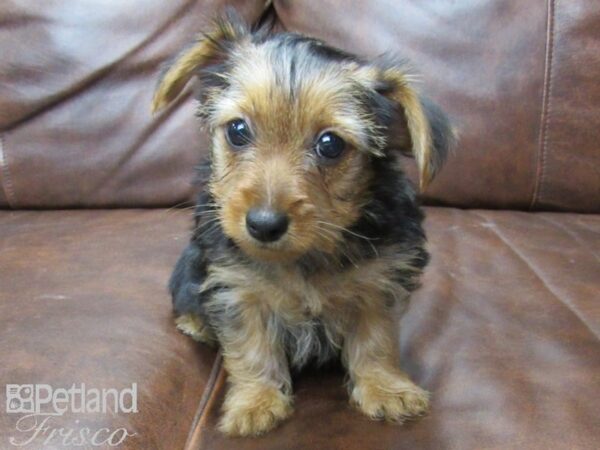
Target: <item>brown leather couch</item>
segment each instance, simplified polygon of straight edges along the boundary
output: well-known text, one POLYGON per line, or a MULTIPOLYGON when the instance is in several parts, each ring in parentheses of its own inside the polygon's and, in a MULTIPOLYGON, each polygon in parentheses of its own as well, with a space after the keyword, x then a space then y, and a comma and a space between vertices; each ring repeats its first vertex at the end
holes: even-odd
MULTIPOLYGON (((460 145, 424 197, 432 261, 406 315, 399 321, 403 365, 416 380, 433 393, 433 408, 426 418, 400 426, 370 421, 349 407, 339 368, 303 373, 295 381, 295 415, 272 433, 257 439, 227 439, 214 429, 226 384, 218 353, 175 332, 165 283, 191 227, 190 211, 178 208, 191 198, 194 166, 207 147, 193 115, 193 103, 188 93, 161 115, 151 117, 149 105, 160 65, 193 38, 224 2, 203 0, 58 1, 6 0, 0 3, 0 373, 0 391, 7 384, 46 384, 55 388, 84 383, 89 387, 122 389, 137 382, 137 413, 55 415, 44 434, 17 420, 23 416, 0 409, 0 449, 32 439, 25 449, 76 448, 75 441, 60 443, 69 429, 126 429, 130 434, 119 449, 600 449, 600 69, 600 3, 585 0, 391 1, 273 1, 272 10, 281 28, 303 32, 365 56, 394 50, 412 61, 422 78, 422 89, 448 112, 460 132, 460 145)), ((250 21, 257 21, 266 8, 263 1, 232 1, 250 21)))

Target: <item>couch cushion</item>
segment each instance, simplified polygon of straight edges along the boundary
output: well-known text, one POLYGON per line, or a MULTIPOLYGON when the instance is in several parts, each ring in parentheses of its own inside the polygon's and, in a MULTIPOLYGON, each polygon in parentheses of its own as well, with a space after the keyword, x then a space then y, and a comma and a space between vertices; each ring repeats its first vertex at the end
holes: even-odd
POLYGON ((172 205, 189 199, 192 191, 193 169, 206 150, 206 143, 195 119, 193 104, 185 94, 174 107, 155 117, 150 114, 150 103, 162 66, 197 36, 223 7, 224 3, 233 4, 250 21, 256 20, 264 8, 264 1, 134 0, 108 3, 103 0, 44 2, 27 0, 0 2, 0 166, 0 206, 18 208, 36 207, 125 206, 172 205))
MULTIPOLYGON (((178 333, 173 325, 166 285, 170 271, 187 239, 190 221, 187 215, 162 210, 108 211, 0 212, 0 389, 4 400, 5 384, 47 384, 56 389, 84 385, 94 389, 124 389, 137 382, 138 414, 68 414, 52 418, 48 425, 53 429, 64 427, 78 432, 86 426, 95 431, 104 427, 114 431, 122 427, 137 435, 128 438, 120 448, 137 449, 179 449, 183 447, 210 376, 215 353, 178 333)), ((25 414, 6 414, 3 401, 0 416, 0 448, 16 448, 8 444, 12 437, 19 443, 27 442, 34 432, 16 432, 17 421, 25 414)), ((29 449, 76 448, 75 445, 60 445, 62 439, 54 438, 44 445, 48 432, 23 448, 29 449)), ((26 419, 19 426, 28 430, 33 424, 26 419)), ((82 448, 99 448, 88 445, 82 448)))
POLYGON ((313 35, 353 52, 372 56, 391 51, 409 59, 422 80, 421 90, 443 106, 458 129, 460 137, 459 146, 427 193, 426 201, 458 206, 600 212, 600 86, 597 81, 600 75, 600 3, 580 0, 566 2, 506 0, 449 2, 425 0, 393 2, 388 0, 299 2, 275 0, 278 16, 287 29, 313 35))
POLYGON ((427 227, 433 259, 407 313, 400 322, 401 338, 401 355, 405 369, 433 394, 433 408, 426 418, 400 426, 370 421, 348 406, 342 373, 338 370, 301 374, 295 381, 295 414, 277 430, 258 439, 226 439, 214 429, 225 388, 223 372, 219 377, 203 421, 193 430, 190 448, 201 449, 351 449, 584 449, 597 448, 600 440, 600 416, 597 411, 600 387, 600 216, 428 209, 427 227))
MULTIPOLYGON (((257 439, 226 439, 214 429, 225 387, 225 375, 214 352, 177 333, 172 322, 170 303, 165 287, 170 270, 187 240, 190 220, 188 211, 154 210, 21 212, 0 212, 0 390, 8 383, 45 383, 57 388, 84 383, 90 387, 119 389, 138 383, 138 414, 96 415, 69 414, 52 419, 55 427, 125 428, 134 435, 120 449, 159 449, 191 449, 326 449, 491 448, 593 448, 600 438, 600 417, 597 413, 597 393, 600 389, 600 308, 600 217, 591 215, 474 211, 430 207, 426 224, 433 259, 406 315, 400 320, 402 364, 414 379, 433 393, 433 409, 427 418, 400 426, 369 421, 349 407, 339 369, 300 374, 295 381, 296 411, 292 418, 270 434, 257 439)), ((10 437, 31 436, 14 431, 20 414, 0 414, 0 447, 5 448, 10 437)), ((41 448, 41 437, 27 448, 41 448)))

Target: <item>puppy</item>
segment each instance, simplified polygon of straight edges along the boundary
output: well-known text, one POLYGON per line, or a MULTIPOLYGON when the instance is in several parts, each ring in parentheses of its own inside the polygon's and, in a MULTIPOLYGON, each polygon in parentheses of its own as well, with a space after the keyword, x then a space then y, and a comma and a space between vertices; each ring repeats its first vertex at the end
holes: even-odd
POLYGON ((252 30, 233 17, 217 21, 213 29, 180 54, 164 74, 154 95, 153 108, 157 111, 172 102, 194 76, 198 82, 198 114, 211 137, 210 160, 202 172, 206 183, 197 203, 193 236, 174 269, 170 285, 178 328, 199 341, 220 346, 229 383, 219 427, 227 435, 258 435, 271 429, 292 413, 292 387, 290 370, 340 357, 347 370, 351 403, 369 417, 398 422, 427 412, 428 393, 413 383, 399 367, 396 327, 391 311, 396 303, 404 303, 419 284, 419 277, 428 260, 420 210, 412 187, 398 165, 401 151, 414 154, 422 188, 426 186, 442 163, 452 134, 442 113, 416 93, 402 64, 390 57, 367 61, 301 35, 252 30))

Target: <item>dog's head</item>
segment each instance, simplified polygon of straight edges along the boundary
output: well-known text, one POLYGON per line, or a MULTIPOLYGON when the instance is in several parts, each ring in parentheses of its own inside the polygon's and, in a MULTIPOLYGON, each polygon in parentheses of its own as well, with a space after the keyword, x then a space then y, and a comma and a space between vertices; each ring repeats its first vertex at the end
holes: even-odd
POLYGON ((215 201, 219 220, 225 233, 252 257, 265 260, 292 260, 312 250, 334 252, 347 229, 357 221, 371 196, 370 185, 375 175, 371 161, 397 149, 413 153, 418 167, 422 189, 430 181, 443 161, 450 134, 446 121, 436 108, 424 103, 413 88, 403 66, 388 59, 369 62, 328 46, 317 40, 289 33, 271 35, 262 31, 253 32, 238 20, 231 18, 217 22, 214 28, 181 54, 163 75, 153 101, 154 111, 164 107, 176 97, 192 77, 199 79, 199 112, 212 138, 211 159, 212 173, 209 188, 215 201))

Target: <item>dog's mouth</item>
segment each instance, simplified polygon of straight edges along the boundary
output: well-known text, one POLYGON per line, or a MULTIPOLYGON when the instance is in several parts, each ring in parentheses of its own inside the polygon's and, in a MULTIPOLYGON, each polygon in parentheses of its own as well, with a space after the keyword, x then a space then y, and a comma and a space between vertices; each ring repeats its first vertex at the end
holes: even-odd
POLYGON ((294 248, 290 245, 289 240, 284 237, 274 242, 263 242, 251 237, 247 237, 240 240, 234 239, 237 243, 240 249, 248 256, 259 261, 285 263, 291 263, 301 257, 303 252, 298 249, 294 248))
POLYGON ((303 256, 310 246, 309 239, 298 235, 297 225, 292 217, 279 212, 252 208, 234 229, 225 226, 225 231, 236 243, 241 250, 248 256, 259 261, 283 263, 292 263, 303 256))

